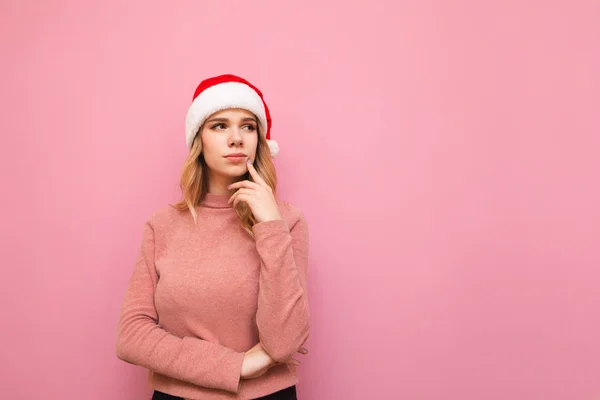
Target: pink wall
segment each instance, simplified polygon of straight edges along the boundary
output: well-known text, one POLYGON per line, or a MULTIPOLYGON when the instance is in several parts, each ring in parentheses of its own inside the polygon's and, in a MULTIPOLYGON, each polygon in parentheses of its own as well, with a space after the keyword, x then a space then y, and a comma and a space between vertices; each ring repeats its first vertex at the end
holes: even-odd
POLYGON ((312 246, 310 280, 312 331, 301 369, 300 400, 319 399, 592 399, 600 396, 600 293, 599 135, 600 131, 600 7, 598 1, 334 1, 297 2, 101 1, 0 1, 2 175, 2 246, 0 378, 5 399, 142 399, 147 392, 144 370, 117 361, 114 349, 117 314, 138 249, 142 225, 152 210, 178 198, 177 178, 184 155, 184 115, 196 84, 204 77, 225 72, 244 75, 264 90, 274 117, 273 134, 283 149, 277 161, 282 196, 304 209, 311 226, 312 246))

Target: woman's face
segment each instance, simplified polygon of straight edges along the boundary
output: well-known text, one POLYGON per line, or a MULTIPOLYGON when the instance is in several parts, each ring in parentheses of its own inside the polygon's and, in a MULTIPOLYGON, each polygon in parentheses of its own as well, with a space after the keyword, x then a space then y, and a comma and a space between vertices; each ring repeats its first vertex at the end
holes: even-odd
POLYGON ((206 163, 210 170, 210 178, 218 180, 232 180, 243 175, 248 171, 246 163, 248 159, 254 162, 258 141, 258 122, 254 114, 246 110, 240 109, 227 109, 215 113, 207 118, 200 133, 202 144, 202 151, 206 163))

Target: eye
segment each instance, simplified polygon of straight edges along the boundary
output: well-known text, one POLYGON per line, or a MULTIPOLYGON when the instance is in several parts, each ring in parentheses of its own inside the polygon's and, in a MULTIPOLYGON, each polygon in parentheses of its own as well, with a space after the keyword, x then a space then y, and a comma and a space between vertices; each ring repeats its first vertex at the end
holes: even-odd
POLYGON ((256 127, 254 125, 250 124, 246 125, 243 128, 249 131, 255 131, 256 129, 256 127))
POLYGON ((224 123, 218 123, 213 125, 212 124, 211 129, 215 130, 224 129, 226 127, 224 123))

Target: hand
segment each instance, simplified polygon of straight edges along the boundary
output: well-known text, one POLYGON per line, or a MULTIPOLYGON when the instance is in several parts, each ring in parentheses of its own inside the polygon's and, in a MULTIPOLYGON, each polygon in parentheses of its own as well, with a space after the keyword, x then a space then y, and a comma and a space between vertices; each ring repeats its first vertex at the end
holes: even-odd
MULTIPOLYGON (((300 362, 292 357, 289 358, 291 359, 289 359, 284 362, 275 362, 275 360, 273 365, 289 364, 294 365, 300 365, 300 362)), ((259 342, 252 348, 245 353, 249 353, 257 350, 262 351, 264 351, 264 349, 261 342, 259 342)), ((304 355, 308 354, 308 349, 304 348, 306 347, 301 347, 297 352, 304 355)))
POLYGON ((262 347, 257 345, 245 352, 241 370, 241 379, 254 379, 266 373, 271 366, 275 364, 274 360, 266 352, 262 347))
MULTIPOLYGON (((289 359, 283 362, 275 362, 275 366, 276 365, 288 364, 297 366, 301 364, 300 361, 297 360, 292 357, 289 358, 289 359)), ((305 355, 308 354, 308 349, 301 347, 298 351, 298 353, 305 355)))
MULTIPOLYGON (((285 364, 296 365, 296 366, 300 364, 300 362, 292 357, 288 360, 284 362, 276 362, 271 359, 263 348, 260 342, 245 353, 246 355, 257 352, 258 353, 264 353, 271 361, 270 363, 261 369, 259 369, 249 375, 244 375, 244 363, 242 366, 242 379, 252 379, 257 378, 261 376, 269 370, 273 366, 285 364)), ((298 350, 299 353, 304 354, 308 354, 308 350, 303 347, 298 350)), ((249 360, 248 363, 252 363, 254 361, 249 360)), ((246 362, 246 359, 243 361, 246 362)), ((248 369, 250 369, 250 365, 248 369)))
POLYGON ((279 210, 276 200, 271 188, 258 173, 250 161, 248 159, 248 170, 255 182, 247 180, 236 182, 228 186, 228 189, 238 189, 230 198, 228 203, 233 202, 234 208, 241 201, 246 202, 250 208, 257 222, 264 222, 274 220, 282 219, 279 210))

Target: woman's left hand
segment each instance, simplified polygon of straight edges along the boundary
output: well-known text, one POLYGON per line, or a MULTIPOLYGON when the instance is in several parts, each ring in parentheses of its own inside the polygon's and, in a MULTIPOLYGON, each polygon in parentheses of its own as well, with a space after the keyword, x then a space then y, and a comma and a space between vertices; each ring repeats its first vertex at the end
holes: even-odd
POLYGON ((250 161, 248 159, 248 170, 255 182, 247 180, 236 182, 228 186, 228 189, 239 189, 229 198, 229 203, 233 202, 234 207, 241 201, 246 202, 250 208, 257 222, 263 222, 281 219, 280 212, 275 197, 271 188, 260 176, 250 161))

